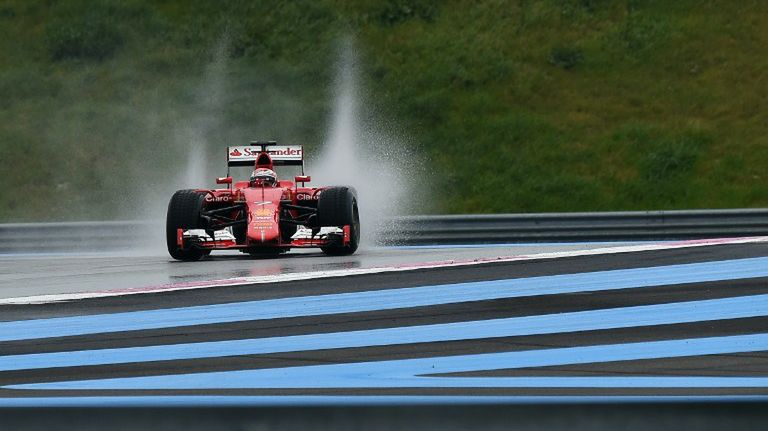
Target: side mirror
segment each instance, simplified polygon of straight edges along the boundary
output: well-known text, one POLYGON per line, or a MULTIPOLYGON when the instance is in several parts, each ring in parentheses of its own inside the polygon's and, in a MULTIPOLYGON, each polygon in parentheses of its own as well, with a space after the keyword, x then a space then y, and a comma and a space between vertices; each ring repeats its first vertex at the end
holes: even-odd
POLYGON ((230 176, 226 177, 220 177, 216 178, 216 184, 232 184, 233 178, 230 176))
POLYGON ((308 182, 310 182, 311 178, 311 176, 303 175, 299 176, 295 176, 295 182, 297 183, 301 182, 302 184, 308 182))

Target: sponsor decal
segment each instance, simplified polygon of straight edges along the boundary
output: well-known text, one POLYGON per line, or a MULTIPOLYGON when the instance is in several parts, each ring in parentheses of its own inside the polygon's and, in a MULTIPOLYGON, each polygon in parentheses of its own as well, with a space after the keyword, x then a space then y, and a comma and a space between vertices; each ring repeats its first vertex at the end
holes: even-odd
POLYGON ((280 149, 268 150, 269 155, 288 156, 298 156, 302 155, 302 149, 293 148, 287 147, 288 148, 280 149))
MULTIPOLYGON (((281 147, 275 147, 267 149, 267 153, 275 160, 299 160, 303 158, 303 148, 300 146, 283 146, 281 147)), ((233 160, 249 161, 254 160, 261 154, 260 148, 256 147, 249 147, 230 147, 229 158, 233 160)))
POLYGON ((273 213, 272 209, 268 207, 265 206, 257 208, 255 211, 253 211, 254 216, 271 216, 273 213))
POLYGON ((319 198, 319 193, 318 193, 314 195, 307 193, 298 193, 297 196, 297 200, 318 200, 319 198))
POLYGON ((232 196, 230 195, 213 196, 209 194, 210 195, 206 195, 205 200, 207 202, 228 202, 232 200, 232 196))

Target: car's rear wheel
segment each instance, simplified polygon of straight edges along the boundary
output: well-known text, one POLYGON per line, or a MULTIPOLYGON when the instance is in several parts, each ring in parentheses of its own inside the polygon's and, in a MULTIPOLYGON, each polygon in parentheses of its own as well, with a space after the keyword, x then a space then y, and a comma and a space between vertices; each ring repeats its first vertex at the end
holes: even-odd
POLYGON ((324 190, 320 193, 317 208, 318 225, 322 227, 331 226, 339 227, 350 226, 350 239, 348 245, 332 245, 321 247, 321 250, 328 255, 348 255, 352 254, 357 250, 360 239, 360 220, 356 193, 354 189, 350 187, 333 187, 324 190))
POLYGON ((204 201, 204 195, 192 190, 178 190, 171 198, 168 207, 166 222, 166 236, 168 252, 175 259, 183 261, 198 261, 206 252, 195 248, 181 248, 177 243, 177 229, 183 229, 184 230, 201 228, 200 223, 200 213, 202 209, 204 201))

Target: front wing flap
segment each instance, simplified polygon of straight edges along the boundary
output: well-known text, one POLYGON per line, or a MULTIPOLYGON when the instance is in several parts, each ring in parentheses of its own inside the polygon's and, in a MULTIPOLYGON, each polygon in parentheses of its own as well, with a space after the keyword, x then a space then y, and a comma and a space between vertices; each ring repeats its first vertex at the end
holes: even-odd
MULTIPOLYGON (((264 244, 264 246, 271 247, 298 248, 321 247, 331 245, 348 245, 350 240, 350 226, 336 227, 323 227, 315 230, 298 225, 297 231, 291 238, 291 243, 273 244, 264 244)), ((202 229, 191 229, 187 230, 177 229, 177 242, 181 249, 190 247, 213 250, 242 249, 253 248, 253 245, 249 246, 236 243, 236 239, 230 229, 224 229, 213 232, 213 236, 208 232, 202 229)))

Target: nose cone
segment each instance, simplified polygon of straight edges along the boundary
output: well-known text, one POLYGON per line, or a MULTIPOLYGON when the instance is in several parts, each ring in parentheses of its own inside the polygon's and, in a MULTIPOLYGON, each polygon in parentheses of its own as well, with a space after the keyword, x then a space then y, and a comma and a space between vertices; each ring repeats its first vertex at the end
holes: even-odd
POLYGON ((247 242, 250 245, 269 244, 274 244, 278 242, 280 237, 279 224, 279 204, 282 194, 282 190, 278 188, 272 189, 248 189, 244 190, 245 195, 248 205, 249 217, 247 233, 247 242))
POLYGON ((247 235, 249 243, 265 243, 276 242, 279 235, 279 225, 278 212, 272 203, 266 203, 261 205, 257 205, 251 212, 251 220, 248 227, 247 235))

